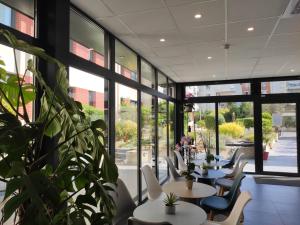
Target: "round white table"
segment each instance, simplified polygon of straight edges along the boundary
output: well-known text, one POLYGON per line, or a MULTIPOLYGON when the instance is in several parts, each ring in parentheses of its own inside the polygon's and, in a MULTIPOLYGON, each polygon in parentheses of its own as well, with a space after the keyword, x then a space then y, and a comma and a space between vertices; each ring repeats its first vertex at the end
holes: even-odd
POLYGON ((133 212, 133 216, 140 220, 147 222, 168 222, 174 225, 200 225, 207 221, 207 215, 203 209, 193 204, 186 202, 182 201, 178 201, 176 207, 176 215, 169 215, 165 213, 165 206, 162 200, 155 200, 153 201, 149 201, 137 207, 133 212))
POLYGON ((162 186, 164 192, 167 193, 174 193, 176 196, 187 199, 189 198, 194 199, 198 199, 208 197, 216 194, 216 189, 213 187, 209 185, 201 183, 194 182, 193 184, 193 188, 191 190, 187 189, 185 181, 174 181, 166 183, 163 187, 162 186))

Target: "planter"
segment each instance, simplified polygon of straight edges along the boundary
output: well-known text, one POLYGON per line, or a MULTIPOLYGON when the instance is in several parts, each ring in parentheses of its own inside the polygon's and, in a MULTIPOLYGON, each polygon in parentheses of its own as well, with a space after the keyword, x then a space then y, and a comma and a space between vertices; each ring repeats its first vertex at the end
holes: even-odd
POLYGON ((191 190, 193 186, 193 180, 186 180, 186 185, 187 189, 191 190))
POLYGON ((263 160, 268 160, 269 152, 265 151, 263 153, 263 160))
POLYGON ((208 169, 202 169, 202 174, 203 176, 208 175, 208 169))
POLYGON ((165 213, 169 215, 174 215, 176 212, 176 206, 175 205, 171 206, 169 206, 165 205, 165 213))

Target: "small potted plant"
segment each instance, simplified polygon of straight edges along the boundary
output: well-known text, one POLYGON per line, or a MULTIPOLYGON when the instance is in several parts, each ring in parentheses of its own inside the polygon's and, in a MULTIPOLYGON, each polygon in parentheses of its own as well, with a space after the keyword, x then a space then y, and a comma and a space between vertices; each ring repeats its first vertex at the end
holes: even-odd
POLYGON ((203 176, 208 175, 208 168, 209 168, 207 164, 203 163, 202 166, 202 175, 205 175, 203 176))
POLYGON ((209 148, 206 153, 206 160, 208 164, 211 164, 209 163, 215 159, 215 158, 213 154, 212 155, 209 148))
POLYGON ((195 164, 193 163, 189 163, 191 162, 187 163, 187 171, 185 171, 181 174, 184 176, 185 176, 186 180, 186 185, 187 189, 191 190, 193 186, 193 184, 194 176, 192 174, 195 168, 195 164))
POLYGON ((165 199, 163 201, 165 204, 165 213, 170 215, 174 215, 176 212, 176 205, 178 204, 175 204, 177 200, 177 196, 173 193, 172 192, 168 194, 167 194, 165 199))

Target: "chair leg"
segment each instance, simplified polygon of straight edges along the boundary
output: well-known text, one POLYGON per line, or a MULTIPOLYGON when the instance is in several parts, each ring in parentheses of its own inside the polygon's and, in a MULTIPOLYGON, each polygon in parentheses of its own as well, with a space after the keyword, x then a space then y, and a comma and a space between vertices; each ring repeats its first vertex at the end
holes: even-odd
POLYGON ((221 196, 222 196, 223 188, 221 185, 219 191, 218 195, 221 196))
POLYGON ((211 209, 208 215, 208 220, 212 220, 211 221, 213 220, 213 215, 214 217, 213 212, 211 209))

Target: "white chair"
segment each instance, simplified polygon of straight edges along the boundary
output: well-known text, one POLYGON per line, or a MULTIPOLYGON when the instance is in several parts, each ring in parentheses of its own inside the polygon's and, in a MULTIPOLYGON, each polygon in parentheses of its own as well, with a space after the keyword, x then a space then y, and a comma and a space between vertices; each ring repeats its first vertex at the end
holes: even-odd
POLYGON ((242 192, 239 196, 230 214, 224 221, 220 222, 211 221, 207 221, 204 225, 236 225, 240 224, 240 220, 244 209, 246 205, 251 199, 251 194, 248 192, 242 192))
POLYGON ((163 193, 162 189, 150 166, 146 165, 142 167, 141 170, 144 176, 146 183, 147 187, 148 195, 149 200, 154 200, 160 198, 163 193))
POLYGON ((244 155, 244 153, 240 153, 238 156, 237 160, 235 162, 234 168, 232 169, 227 169, 221 170, 226 174, 226 178, 231 178, 235 177, 238 172, 240 165, 240 161, 241 163, 242 158, 244 155))
POLYGON ((175 152, 178 162, 179 170, 182 171, 186 171, 187 169, 187 165, 185 164, 183 159, 180 153, 180 152, 175 150, 174 152, 175 152))
POLYGON ((131 217, 136 206, 130 195, 130 194, 124 182, 120 179, 117 180, 117 185, 116 190, 112 195, 115 202, 117 208, 115 217, 113 219, 112 224, 115 225, 123 225, 127 224, 127 221, 129 217, 131 217))
POLYGON ((171 180, 175 181, 184 180, 186 179, 180 175, 177 171, 171 159, 167 156, 166 156, 164 157, 168 164, 171 177, 171 180))

